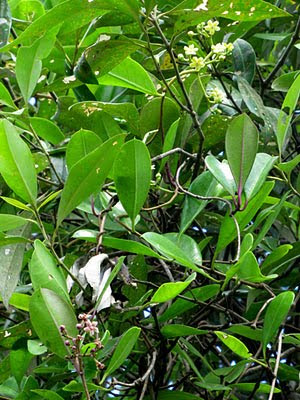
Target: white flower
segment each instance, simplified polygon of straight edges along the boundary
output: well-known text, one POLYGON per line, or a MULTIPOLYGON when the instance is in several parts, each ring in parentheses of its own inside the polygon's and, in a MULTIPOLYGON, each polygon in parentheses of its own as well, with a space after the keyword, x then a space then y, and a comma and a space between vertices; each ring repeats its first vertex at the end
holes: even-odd
POLYGON ((209 20, 205 26, 204 28, 206 32, 208 32, 209 35, 212 36, 216 33, 214 32, 220 31, 219 23, 220 22, 216 21, 209 20))
POLYGON ((206 64, 205 63, 204 59, 201 57, 192 57, 192 59, 190 63, 190 67, 196 70, 196 71, 200 71, 201 69, 205 67, 206 64))
POLYGON ((212 45, 212 52, 217 55, 224 54, 226 53, 226 48, 225 43, 217 43, 216 45, 212 45))
POLYGON ((63 83, 67 84, 71 82, 76 81, 76 78, 73 74, 72 76, 68 76, 63 79, 63 83))
POLYGON ((188 45, 190 46, 184 46, 184 50, 186 55, 188 56, 192 56, 196 55, 198 50, 200 50, 193 44, 188 45))
POLYGON ((194 10, 195 11, 208 11, 207 5, 208 1, 209 0, 203 0, 203 2, 197 6, 194 10))

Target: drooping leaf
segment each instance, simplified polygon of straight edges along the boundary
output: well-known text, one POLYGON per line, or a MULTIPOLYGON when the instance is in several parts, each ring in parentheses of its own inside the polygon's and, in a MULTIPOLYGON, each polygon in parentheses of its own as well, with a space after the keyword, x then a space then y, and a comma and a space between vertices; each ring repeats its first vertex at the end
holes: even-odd
POLYGON ((8 185, 17 195, 27 202, 33 205, 35 204, 37 195, 37 182, 36 173, 32 156, 29 149, 20 137, 16 129, 12 124, 5 120, 0 120, 0 172, 8 185))
POLYGON ((246 114, 242 114, 231 121, 227 131, 225 145, 228 162, 237 186, 238 194, 241 195, 246 181, 249 175, 255 159, 258 145, 258 132, 255 126, 251 120, 246 114))
POLYGON ((41 288, 46 288, 54 292, 65 300, 65 301, 70 302, 67 289, 66 281, 62 273, 50 252, 48 250, 42 242, 37 239, 34 244, 34 250, 30 264, 29 272, 30 272, 31 279, 34 290, 37 290, 41 288))
POLYGON ((137 327, 132 327, 125 332, 122 336, 115 350, 103 377, 102 382, 112 373, 122 365, 129 355, 133 349, 137 341, 141 331, 141 329, 137 327))
POLYGON ((99 188, 104 182, 112 167, 114 160, 118 153, 123 143, 125 135, 119 135, 110 139, 97 148, 75 164, 71 169, 64 188, 62 192, 58 212, 58 220, 57 224, 59 225, 68 214, 85 199, 99 188))
POLYGON ((123 206, 131 220, 134 228, 134 222, 136 217, 139 213, 147 197, 149 191, 151 179, 151 160, 147 146, 141 141, 133 139, 122 146, 114 165, 114 179, 118 196, 123 206))
POLYGON ((160 303, 165 302, 171 300, 177 296, 191 284, 194 279, 195 279, 196 275, 194 272, 185 282, 173 282, 165 283, 159 287, 152 297, 150 301, 152 303, 160 303))
POLYGON ((221 341, 232 351, 239 356, 247 359, 251 357, 251 354, 246 346, 238 339, 231 335, 229 335, 224 332, 218 331, 214 332, 221 341))
POLYGON ((232 55, 233 55, 233 62, 236 74, 241 76, 245 79, 251 84, 254 78, 256 67, 256 57, 255 52, 252 46, 246 41, 242 39, 238 39, 233 43, 234 47, 232 55))
POLYGON ((118 86, 129 88, 140 92, 152 95, 158 95, 152 80, 146 70, 138 63, 129 57, 128 57, 118 65, 106 74, 99 78, 98 80, 101 85, 118 86))
POLYGON ((75 337, 78 332, 76 328, 77 319, 76 318, 73 310, 70 304, 65 301, 65 300, 49 289, 41 288, 34 293, 31 299, 29 308, 31 321, 34 328, 41 341, 53 352, 57 355, 62 358, 69 354, 69 349, 64 345, 65 339, 61 334, 59 329, 61 325, 65 326, 68 335, 75 337))
POLYGON ((266 347, 268 343, 273 341, 276 334, 280 326, 283 322, 286 317, 293 302, 295 297, 294 293, 290 291, 286 291, 281 293, 273 299, 267 307, 266 313, 264 318, 263 331, 263 351, 265 352, 266 347))
POLYGON ((79 161, 102 144, 102 142, 98 135, 91 131, 81 129, 77 133, 73 134, 67 146, 66 153, 66 162, 69 170, 79 161))

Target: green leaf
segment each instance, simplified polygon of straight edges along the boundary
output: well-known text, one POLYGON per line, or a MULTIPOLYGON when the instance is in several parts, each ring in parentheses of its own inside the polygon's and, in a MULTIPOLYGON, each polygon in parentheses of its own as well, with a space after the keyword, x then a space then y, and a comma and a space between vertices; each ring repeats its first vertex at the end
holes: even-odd
MULTIPOLYGON (((97 117, 97 115, 100 111, 104 111, 105 113, 109 114, 113 117, 121 118, 126 120, 129 128, 133 133, 138 135, 140 134, 139 127, 139 114, 134 104, 130 103, 112 103, 89 101, 77 103, 70 107, 70 112, 76 113, 84 113, 83 115, 87 116, 89 121, 91 119, 91 126, 85 126, 86 129, 90 129, 97 133, 96 129, 97 127, 97 122, 93 121, 93 117, 97 117)), ((121 133, 121 131, 113 134, 111 121, 108 121, 108 129, 109 137, 115 136, 117 134, 121 133)))
MULTIPOLYGON (((166 322, 171 319, 175 318, 198 306, 197 304, 191 301, 186 300, 179 298, 159 317, 159 322, 166 322)), ((189 290, 185 295, 185 297, 198 300, 203 302, 208 300, 215 296, 219 293, 220 289, 220 285, 216 284, 213 284, 189 290)))
POLYGON ((272 83, 272 89, 277 91, 288 92, 289 89, 294 82, 297 77, 298 76, 300 71, 298 70, 296 71, 291 72, 281 75, 275 79, 272 83))
POLYGON ((30 204, 35 205, 37 193, 37 182, 36 173, 32 156, 29 149, 20 137, 16 129, 12 124, 5 120, 0 120, 0 172, 7 184, 17 195, 30 204))
POLYGON ((157 290, 154 294, 150 301, 150 303, 162 303, 171 300, 177 296, 189 286, 196 277, 196 273, 194 273, 184 282, 171 282, 162 284, 157 290))
MULTIPOLYGON (((63 387, 63 390, 69 392, 84 392, 85 390, 83 384, 74 380, 71 380, 67 385, 63 387)), ((92 383, 88 382, 87 385, 87 387, 90 392, 92 391, 96 391, 100 389, 101 389, 101 387, 92 383)))
POLYGON ((75 76, 83 82, 88 82, 83 78, 88 64, 90 68, 98 78, 106 74, 119 64, 132 53, 137 50, 138 46, 129 40, 125 39, 113 40, 109 38, 108 40, 103 40, 94 44, 86 49, 79 60, 74 70, 75 76))
POLYGON ((210 0, 207 7, 207 10, 197 10, 196 8, 199 4, 199 0, 185 0, 180 3, 179 6, 174 8, 172 12, 180 15, 175 25, 176 31, 180 32, 188 27, 196 25, 211 18, 218 17, 226 18, 237 21, 261 21, 270 18, 286 17, 291 15, 267 2, 260 0, 256 0, 248 1, 247 3, 241 0, 236 0, 233 2, 230 0, 225 0, 220 4, 219 0, 210 0))
MULTIPOLYGON (((21 293, 13 293, 10 298, 9 301, 9 305, 14 307, 23 311, 29 311, 29 304, 31 296, 21 293)), ((1 297, 0 295, 0 301, 3 301, 1 297)))
POLYGON ((148 232, 144 234, 143 233, 142 238, 144 239, 149 243, 163 255, 169 259, 174 260, 179 264, 191 269, 202 274, 203 275, 208 276, 202 269, 197 267, 189 258, 182 249, 165 236, 154 232, 148 232))
POLYGON ((168 338, 181 337, 181 336, 198 335, 204 335, 210 332, 206 330, 203 330, 188 326, 180 324, 172 324, 170 325, 165 325, 161 330, 162 335, 168 338))
POLYGON ((248 348, 238 339, 233 336, 220 331, 216 331, 214 332, 221 341, 232 351, 239 356, 246 359, 250 358, 252 354, 250 353, 249 352, 248 348))
POLYGON ((290 177, 291 173, 296 166, 300 163, 300 154, 297 155, 297 156, 290 161, 283 163, 278 164, 278 167, 287 174, 288 177, 290 177))
POLYGON ((43 343, 53 352, 57 355, 62 358, 69 354, 69 350, 64 343, 65 340, 60 333, 59 328, 63 324, 65 327, 68 335, 75 337, 78 333, 76 326, 77 320, 71 306, 65 300, 49 289, 41 288, 32 295, 29 309, 31 321, 35 331, 43 343))
POLYGON ((152 95, 157 95, 157 92, 152 80, 148 73, 140 64, 133 60, 129 56, 127 58, 105 75, 98 79, 100 85, 119 86, 128 88, 144 93, 152 95))
POLYGON ((33 210, 25 204, 13 198, 9 198, 4 196, 0 196, 0 198, 6 202, 7 203, 17 208, 27 211, 31 213, 33 212, 33 210))
POLYGON ((141 329, 137 327, 132 327, 125 332, 122 336, 116 348, 110 361, 103 377, 101 383, 111 374, 121 366, 127 358, 133 349, 137 341, 141 331, 141 329))
POLYGON ((300 93, 299 89, 300 85, 300 76, 299 74, 289 89, 282 105, 278 120, 277 128, 276 133, 278 146, 280 155, 281 155, 287 139, 287 135, 289 127, 293 117, 293 113, 297 105, 298 100, 300 93))
POLYGON ((170 240, 181 249, 184 253, 188 254, 191 261, 195 263, 197 265, 202 265, 202 257, 201 252, 195 240, 189 236, 184 234, 181 235, 177 233, 167 233, 163 235, 168 238, 170 240))
POLYGON ((50 390, 44 389, 35 389, 30 391, 37 394, 43 398, 49 400, 64 400, 63 397, 62 397, 55 392, 50 390))
POLYGON ((232 173, 229 166, 225 160, 222 163, 213 156, 211 155, 210 155, 205 158, 205 162, 207 167, 211 173, 216 179, 224 188, 226 190, 233 196, 235 195, 237 189, 236 186, 232 173))
POLYGON ((232 333, 237 334, 244 337, 249 338, 249 339, 261 342, 262 340, 262 329, 258 329, 253 327, 241 325, 231 325, 227 330, 232 333))
POLYGON ((104 236, 103 240, 103 244, 104 246, 123 251, 127 251, 127 252, 135 254, 139 254, 151 257, 160 258, 162 258, 159 254, 153 251, 153 250, 146 246, 141 243, 132 240, 128 240, 116 238, 114 237, 104 236))
POLYGON ((139 213, 148 195, 151 179, 151 160, 147 146, 141 141, 134 139, 123 145, 114 164, 114 180, 118 196, 124 208, 131 219, 133 228, 134 230, 134 222, 136 217, 139 213))
POLYGON ((269 254, 263 262, 261 266, 261 270, 265 273, 269 273, 272 269, 272 265, 289 253, 289 252, 293 247, 292 245, 288 244, 284 245, 282 245, 278 247, 270 254, 269 254))
MULTIPOLYGON (((256 393, 266 393, 266 394, 270 393, 271 389, 271 386, 267 384, 263 383, 260 383, 257 389, 257 383, 239 383, 237 384, 232 384, 231 386, 237 389, 242 392, 250 392, 252 393, 254 389, 256 393)), ((281 391, 280 389, 276 388, 274 389, 274 393, 280 393, 281 391)))
MULTIPOLYGON (((189 192, 205 197, 218 196, 221 192, 223 190, 221 186, 214 178, 210 171, 205 171, 196 178, 192 183, 189 188, 189 192)), ((180 234, 187 230, 193 221, 201 212, 206 206, 209 200, 198 200, 190 196, 186 196, 183 207, 181 215, 180 234)))
POLYGON ((47 347, 43 345, 42 344, 39 340, 28 340, 27 342, 27 346, 29 353, 31 353, 33 355, 39 355, 43 354, 47 351, 47 347))
POLYGON ((253 253, 251 252, 247 252, 240 260, 238 263, 238 267, 237 275, 240 279, 251 282, 256 283, 258 283, 274 279, 279 275, 273 274, 274 275, 264 276, 261 272, 259 266, 255 257, 253 253))
POLYGON ((102 142, 98 135, 91 131, 81 129, 77 133, 73 134, 67 146, 66 153, 66 162, 69 170, 79 161, 102 144, 102 142))
POLYGON ((266 313, 264 318, 263 331, 263 342, 262 340, 264 354, 268 343, 273 341, 275 336, 277 333, 280 326, 283 322, 288 314, 289 310, 293 303, 295 297, 294 293, 290 291, 286 291, 281 293, 272 300, 267 307, 266 313))
POLYGON ((248 201, 252 198, 257 194, 264 183, 269 173, 277 159, 277 157, 273 157, 265 153, 257 153, 250 173, 246 181, 244 189, 245 194, 248 201))
POLYGON ((111 138, 78 162, 71 169, 69 175, 62 193, 58 211, 58 218, 57 225, 60 225, 64 218, 77 206, 90 195, 94 192, 103 184, 109 173, 112 167, 114 160, 118 153, 123 143, 125 136, 123 134, 111 138))
POLYGON ((33 355, 28 352, 26 347, 25 349, 24 347, 20 347, 10 351, 10 368, 12 376, 14 376, 19 385, 20 385, 21 382, 28 368, 33 357, 33 355))
MULTIPOLYGON (((264 203, 267 197, 273 188, 275 182, 266 182, 262 187, 255 197, 252 198, 244 211, 235 213, 235 216, 241 230, 241 232, 252 219, 264 203)), ((217 254, 236 238, 237 234, 235 224, 231 217, 227 214, 224 218, 222 222, 219 234, 219 237, 216 250, 216 254, 217 254)))
POLYGON ((11 230, 18 228, 24 225, 28 222, 28 220, 19 216, 15 215, 5 214, 0 214, 0 232, 11 230))
POLYGON ((59 128, 59 127, 49 120, 48 120, 44 118, 37 117, 34 117, 30 118, 30 123, 32 127, 38 136, 52 144, 56 145, 58 144, 65 139, 64 135, 59 128))
POLYGON ((16 109, 16 107, 11 96, 9 92, 5 86, 1 81, 0 84, 0 100, 1 104, 5 105, 14 109, 16 109))
MULTIPOLYGON (((163 146, 163 150, 162 152, 164 153, 172 149, 173 149, 176 138, 177 130, 179 125, 180 119, 177 119, 176 121, 172 123, 172 124, 168 130, 165 138, 163 146)), ((162 159, 159 171, 162 171, 169 158, 170 157, 164 157, 166 158, 162 159)))
POLYGON ((251 84, 254 78, 255 73, 256 69, 256 57, 255 52, 252 46, 246 41, 242 39, 238 39, 233 43, 234 47, 232 55, 233 57, 233 63, 236 74, 241 76, 245 79, 251 84))
MULTIPOLYGON (((25 248, 25 242, 21 243, 11 244, 4 246, 0 246, 0 256, 1 264, 0 269, 2 278, 0 281, 0 293, 4 303, 5 307, 8 307, 9 301, 16 287, 19 280, 19 276, 22 268, 23 259, 25 248)), ((28 223, 22 227, 10 232, 11 233, 27 238, 31 232, 31 224, 28 223)))
POLYGON ((246 180, 249 175, 255 159, 258 145, 258 133, 257 129, 250 118, 246 114, 242 114, 231 121, 227 131, 225 145, 228 162, 237 186, 238 195, 241 196, 246 180))
MULTIPOLYGON (((173 391, 175 390, 167 390, 163 391, 159 391, 158 394, 158 400, 202 400, 204 399, 200 397, 190 393, 184 392, 179 390, 173 391)), ((150 400, 150 396, 149 398, 145 398, 145 400, 150 400)))
POLYGON ((40 240, 35 240, 34 245, 34 251, 31 260, 29 270, 32 283, 34 290, 37 290, 41 288, 46 288, 54 292, 65 300, 71 304, 68 293, 65 278, 50 252, 40 240))

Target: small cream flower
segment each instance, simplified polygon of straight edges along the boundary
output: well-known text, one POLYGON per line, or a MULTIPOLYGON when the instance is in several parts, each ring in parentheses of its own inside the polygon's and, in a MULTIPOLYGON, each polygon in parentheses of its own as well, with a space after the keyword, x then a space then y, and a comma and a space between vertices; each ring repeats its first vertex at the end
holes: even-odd
POLYGON ((216 88, 212 89, 207 92, 208 97, 210 102, 217 104, 222 103, 225 97, 223 93, 220 89, 216 88))
POLYGON ((208 1, 209 0, 203 0, 203 2, 197 6, 194 10, 195 11, 208 11, 207 5, 208 1))
POLYGON ((220 31, 219 23, 220 22, 216 21, 209 20, 204 28, 207 33, 211 36, 212 36, 216 33, 214 32, 220 31))
POLYGON ((206 64, 205 63, 204 59, 201 57, 197 57, 193 56, 191 61, 189 66, 197 71, 201 71, 200 70, 205 67, 206 64))
POLYGON ((198 50, 200 50, 193 44, 188 45, 190 46, 184 46, 184 49, 186 56, 194 56, 196 55, 198 50))

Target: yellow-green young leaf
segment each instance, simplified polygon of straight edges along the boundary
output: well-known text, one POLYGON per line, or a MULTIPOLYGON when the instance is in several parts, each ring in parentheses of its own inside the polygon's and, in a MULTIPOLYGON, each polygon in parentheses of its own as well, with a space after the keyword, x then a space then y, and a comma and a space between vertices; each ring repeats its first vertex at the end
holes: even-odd
POLYGON ((280 326, 283 322, 288 314, 289 310, 293 303, 295 295, 290 291, 281 293, 274 298, 268 306, 266 312, 264 319, 263 332, 263 351, 265 352, 266 347, 268 343, 273 341, 275 336, 277 333, 280 326))
POLYGON ((141 329, 137 327, 132 327, 123 334, 115 350, 105 373, 104 377, 102 378, 102 382, 112 373, 122 365, 127 358, 131 352, 137 341, 140 334, 141 329))
POLYGON ((65 137, 59 127, 49 120, 48 120, 44 118, 36 117, 32 117, 31 119, 30 117, 30 122, 36 134, 45 140, 55 145, 60 143, 61 141, 65 139, 65 137))
POLYGON ((69 349, 64 345, 65 340, 62 336, 59 329, 61 325, 65 326, 68 335, 75 337, 78 333, 76 326, 77 320, 73 309, 69 303, 52 291, 45 288, 41 288, 32 295, 29 308, 31 322, 35 331, 45 346, 46 346, 55 354, 62 358, 69 354, 69 349))
POLYGON ((300 75, 298 75, 296 79, 291 86, 288 91, 282 105, 278 120, 277 128, 276 133, 279 152, 281 154, 283 150, 285 144, 288 131, 291 121, 292 121, 293 113, 297 105, 298 100, 300 93, 299 86, 300 88, 300 75))
POLYGON ((221 341, 232 351, 239 356, 243 358, 250 358, 252 355, 249 351, 247 347, 238 339, 233 336, 220 331, 216 331, 214 332, 221 341))
MULTIPOLYGON (((31 296, 26 294, 20 293, 13 293, 10 298, 9 301, 9 305, 14 307, 15 308, 28 312, 29 310, 29 304, 31 296)), ((3 301, 1 295, 0 297, 0 301, 3 301)))
POLYGON ((36 201, 37 191, 37 179, 32 154, 27 146, 20 137, 15 128, 12 124, 5 120, 0 120, 0 172, 7 184, 17 195, 30 204, 34 205, 36 201))
POLYGON ((231 121, 227 130, 225 144, 227 159, 238 189, 238 194, 241 195, 243 189, 247 178, 249 175, 255 159, 258 145, 258 133, 257 129, 250 118, 246 114, 242 114, 231 121))
POLYGON ((0 214, 0 232, 5 231, 11 230, 22 226, 26 224, 28 222, 26 219, 19 216, 7 214, 0 214))
POLYGON ((51 290, 63 298, 68 302, 70 302, 67 289, 66 282, 65 278, 51 254, 45 246, 40 240, 36 240, 34 244, 34 251, 31 260, 29 270, 32 283, 34 290, 42 288, 47 288, 51 290))
POLYGON ((118 86, 129 88, 144 93, 153 95, 157 95, 157 92, 153 83, 153 82, 148 73, 140 64, 128 57, 105 75, 99 78, 99 82, 101 85, 118 86))
POLYGON ((125 210, 132 221, 133 226, 136 217, 139 213, 147 197, 149 191, 151 179, 151 159, 146 145, 140 140, 133 139, 123 145, 114 165, 114 179, 118 196, 125 210))
POLYGON ((67 146, 66 155, 66 162, 69 170, 79 161, 102 144, 102 142, 98 135, 91 131, 81 129, 81 130, 73 134, 67 146))
POLYGON ((33 212, 33 210, 29 207, 21 202, 13 198, 9 198, 4 196, 0 196, 0 198, 6 202, 7 203, 17 208, 31 212, 33 212))
POLYGON ((179 295, 182 291, 186 289, 196 277, 196 273, 194 273, 184 282, 172 282, 166 283, 160 286, 154 294, 150 301, 152 303, 160 303, 168 301, 174 298, 179 295))
POLYGON ((11 96, 9 92, 6 88, 2 82, 0 82, 0 103, 9 107, 16 109, 16 107, 11 96))
POLYGON ((58 212, 58 220, 57 224, 59 225, 68 214, 90 195, 101 187, 108 175, 124 141, 125 136, 124 134, 115 136, 104 143, 75 164, 71 169, 64 188, 62 192, 58 212))

